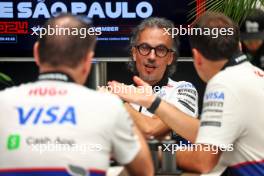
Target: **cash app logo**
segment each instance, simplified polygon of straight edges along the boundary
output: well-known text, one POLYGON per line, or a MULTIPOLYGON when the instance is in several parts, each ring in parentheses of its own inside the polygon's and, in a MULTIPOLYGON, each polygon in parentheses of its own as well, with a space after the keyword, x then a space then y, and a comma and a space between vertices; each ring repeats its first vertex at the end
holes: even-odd
POLYGON ((16 134, 12 134, 11 136, 10 134, 7 140, 7 149, 10 150, 15 150, 19 148, 20 146, 20 136, 16 134))

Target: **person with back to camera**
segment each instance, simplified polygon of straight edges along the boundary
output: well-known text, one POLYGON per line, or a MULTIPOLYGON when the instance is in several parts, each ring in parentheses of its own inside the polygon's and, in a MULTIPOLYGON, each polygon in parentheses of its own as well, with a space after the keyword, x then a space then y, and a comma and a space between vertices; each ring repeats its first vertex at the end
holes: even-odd
MULTIPOLYGON (((145 107, 153 109, 154 113, 159 116, 162 121, 183 137, 194 143, 193 148, 185 151, 177 150, 176 155, 177 165, 184 169, 199 173, 209 173, 209 175, 217 176, 223 174, 234 176, 264 176, 264 132, 263 128, 264 120, 263 116, 264 112, 264 72, 250 63, 245 55, 241 51, 241 45, 239 41, 239 28, 231 19, 220 13, 207 12, 197 19, 194 23, 193 28, 209 29, 217 28, 223 31, 228 29, 233 29, 233 35, 221 35, 217 38, 213 38, 209 35, 194 35, 190 36, 190 40, 194 61, 194 65, 197 72, 201 79, 207 82, 201 117, 201 121, 197 120, 182 112, 174 106, 162 100, 158 96, 146 94, 144 91, 136 91, 132 94, 128 94, 119 92, 118 94, 123 100, 135 103, 145 107)), ((150 89, 149 85, 138 77, 134 77, 134 81, 144 90, 150 89)), ((120 86, 120 83, 112 82, 110 86, 120 86)), ((170 150, 175 150, 171 147, 170 150)))
MULTIPOLYGON (((149 176, 153 175, 153 168, 149 151, 144 139, 133 125, 133 123, 128 114, 123 106, 122 101, 113 95, 94 91, 83 86, 90 71, 92 58, 94 54, 96 39, 95 35, 90 35, 85 38, 80 38, 80 35, 62 35, 56 34, 52 36, 46 34, 35 43, 34 48, 34 57, 39 69, 38 81, 7 89, 0 93, 0 139, 0 176, 5 175, 57 175, 99 176, 105 175, 109 165, 109 160, 111 155, 128 170, 131 175, 144 175, 149 176)), ((59 27, 65 29, 80 29, 85 28, 88 30, 91 26, 80 17, 67 14, 63 14, 46 22, 43 28, 52 27, 52 28, 59 27)))

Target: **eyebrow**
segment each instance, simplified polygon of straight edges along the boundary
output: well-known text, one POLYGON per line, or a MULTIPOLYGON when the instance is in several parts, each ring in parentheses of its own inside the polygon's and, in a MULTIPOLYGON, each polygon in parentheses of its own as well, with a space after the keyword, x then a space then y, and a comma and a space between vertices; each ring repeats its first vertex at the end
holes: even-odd
POLYGON ((149 44, 145 42, 138 44, 140 45, 145 44, 155 48, 159 46, 163 46, 167 48, 170 48, 168 47, 164 44, 159 44, 155 46, 149 44))

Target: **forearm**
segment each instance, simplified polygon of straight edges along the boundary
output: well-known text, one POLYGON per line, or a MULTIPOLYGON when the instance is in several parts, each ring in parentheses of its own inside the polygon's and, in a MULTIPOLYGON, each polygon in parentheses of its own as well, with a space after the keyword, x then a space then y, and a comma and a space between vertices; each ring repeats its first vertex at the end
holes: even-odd
POLYGON ((163 101, 162 101, 157 109, 155 114, 159 116, 161 120, 163 120, 167 126, 168 125, 174 131, 178 134, 185 138, 193 143, 195 142, 196 136, 197 136, 200 123, 199 120, 192 117, 184 113, 175 107, 163 101))
POLYGON ((126 103, 125 106, 128 112, 129 112, 135 123, 143 134, 144 134, 144 136, 148 138, 151 136, 159 137, 164 135, 164 134, 168 133, 170 129, 169 129, 167 125, 162 122, 159 118, 160 117, 155 117, 155 116, 151 118, 135 110, 131 105, 126 103))
MULTIPOLYGON (((162 121, 170 128, 178 134, 188 140, 194 143, 197 135, 200 123, 200 121, 186 114, 181 111, 176 107, 162 100, 159 106, 155 112, 155 115, 159 116, 162 121)), ((138 103, 146 107, 150 107, 150 106, 153 102, 155 98, 155 96, 149 96, 148 98, 143 101, 138 103)))
POLYGON ((200 168, 201 166, 199 165, 203 162, 200 162, 198 157, 194 157, 194 155, 192 151, 177 151, 176 154, 176 159, 177 167, 178 167, 187 171, 199 173, 201 173, 200 168))
POLYGON ((150 131, 149 127, 150 129, 148 122, 147 124, 144 118, 144 115, 140 113, 133 108, 127 103, 125 103, 125 106, 130 115, 135 123, 139 129, 143 134, 145 137, 147 132, 148 134, 148 131, 150 131))
POLYGON ((196 148, 192 148, 192 150, 184 151, 176 151, 176 158, 177 166, 185 170, 193 172, 202 173, 207 173, 211 171, 216 165, 218 162, 221 155, 221 152, 215 153, 212 151, 205 150, 203 144, 198 144, 202 148, 199 148, 199 150, 194 149, 196 148))

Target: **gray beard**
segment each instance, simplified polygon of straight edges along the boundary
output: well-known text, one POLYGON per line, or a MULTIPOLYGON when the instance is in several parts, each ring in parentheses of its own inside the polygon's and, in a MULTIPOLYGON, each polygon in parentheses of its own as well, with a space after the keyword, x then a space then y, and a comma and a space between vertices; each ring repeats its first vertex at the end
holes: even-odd
POLYGON ((153 77, 155 76, 150 76, 140 75, 140 78, 144 81, 148 83, 150 83, 154 81, 156 82, 156 78, 153 77))

